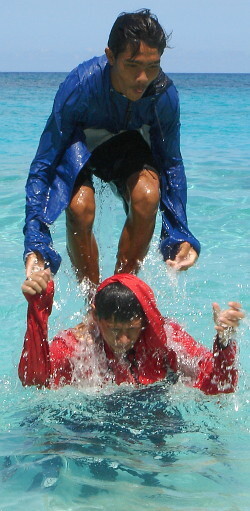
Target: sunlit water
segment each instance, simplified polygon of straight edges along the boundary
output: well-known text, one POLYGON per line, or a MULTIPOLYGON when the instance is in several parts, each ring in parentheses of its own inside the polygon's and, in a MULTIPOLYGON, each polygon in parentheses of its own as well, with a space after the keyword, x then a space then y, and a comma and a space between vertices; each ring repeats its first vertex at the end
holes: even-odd
MULTIPOLYGON (((0 76, 1 193, 0 227, 1 239, 1 294, 0 425, 1 434, 0 461, 0 511, 22 511, 131 510, 174 511, 178 510, 235 511, 249 510, 249 476, 250 470, 249 447, 249 317, 242 323, 238 338, 240 349, 240 380, 237 392, 233 395, 209 397, 196 390, 188 389, 180 382, 170 387, 164 382, 138 389, 125 386, 102 389, 66 388, 55 391, 24 389, 17 378, 17 368, 25 327, 26 304, 20 292, 20 285, 24 276, 22 260, 22 232, 24 209, 24 187, 29 164, 34 155, 40 134, 50 110, 55 91, 64 74, 4 74, 0 76)), ((201 241, 202 251, 198 264, 187 273, 178 276, 167 272, 157 251, 160 222, 158 218, 154 239, 140 276, 153 287, 161 313, 176 318, 198 340, 211 347, 214 333, 211 314, 211 302, 218 301, 224 308, 230 299, 241 301, 249 314, 249 252, 250 198, 249 157, 250 75, 175 75, 174 80, 180 90, 182 110, 182 150, 188 178, 189 194, 188 214, 190 227, 201 241)), ((64 260, 56 280, 57 288, 53 313, 50 322, 50 334, 80 321, 86 309, 81 290, 77 286, 66 254, 64 218, 63 214, 53 228, 54 241, 64 260)), ((96 233, 100 248, 102 277, 106 277, 113 272, 117 243, 124 219, 122 204, 113 196, 108 187, 96 183, 97 208, 96 233)))

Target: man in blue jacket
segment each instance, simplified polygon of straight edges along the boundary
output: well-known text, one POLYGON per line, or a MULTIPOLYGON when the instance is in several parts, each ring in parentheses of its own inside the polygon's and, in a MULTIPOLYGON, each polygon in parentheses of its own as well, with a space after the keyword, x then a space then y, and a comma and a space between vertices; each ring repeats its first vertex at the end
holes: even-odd
POLYGON ((99 284, 98 247, 92 230, 95 214, 95 194, 92 180, 94 175, 111 185, 122 198, 126 214, 126 219, 119 242, 115 272, 136 273, 147 252, 154 230, 156 215, 159 204, 162 214, 162 228, 160 242, 160 249, 167 264, 178 270, 185 270, 192 266, 198 257, 200 244, 188 229, 186 214, 186 179, 180 149, 180 130, 178 94, 171 80, 161 70, 160 59, 169 40, 154 14, 145 9, 134 13, 121 14, 114 23, 104 56, 84 62, 71 72, 61 85, 55 99, 53 109, 42 135, 36 156, 32 162, 26 188, 25 256, 27 277, 37 268, 49 266, 53 274, 57 272, 61 259, 53 247, 49 227, 62 211, 66 208, 67 240, 68 251, 79 281, 86 277, 94 284, 99 284))

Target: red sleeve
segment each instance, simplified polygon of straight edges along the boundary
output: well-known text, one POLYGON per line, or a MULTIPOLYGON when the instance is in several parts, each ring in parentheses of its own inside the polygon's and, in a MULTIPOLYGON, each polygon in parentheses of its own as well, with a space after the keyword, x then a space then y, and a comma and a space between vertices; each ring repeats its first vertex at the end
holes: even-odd
POLYGON ((18 373, 20 379, 23 385, 27 385, 48 386, 51 372, 51 368, 49 346, 47 338, 48 332, 48 318, 51 313, 53 301, 54 289, 54 283, 52 280, 48 283, 46 291, 39 295, 25 295, 28 302, 27 323, 27 328, 24 340, 23 348, 19 364, 18 373))
POLYGON ((238 380, 238 371, 236 365, 237 344, 233 340, 226 348, 222 349, 219 344, 216 337, 213 347, 213 353, 211 353, 211 359, 208 363, 206 360, 199 362, 199 374, 194 386, 200 389, 207 394, 230 393, 235 391, 238 380))
POLYGON ((171 322, 173 342, 171 346, 176 352, 179 364, 184 375, 192 378, 192 385, 207 394, 229 393, 234 392, 237 385, 238 377, 238 373, 236 365, 236 360, 237 346, 235 341, 232 341, 227 348, 221 349, 217 338, 215 339, 212 352, 202 345, 198 343, 186 332, 178 324, 171 322))
POLYGON ((51 385, 57 386, 61 385, 70 384, 72 379, 72 373, 73 369, 72 362, 72 357, 74 353, 77 344, 77 340, 71 330, 66 330, 60 333, 55 337, 50 345, 50 352, 51 374, 51 385))

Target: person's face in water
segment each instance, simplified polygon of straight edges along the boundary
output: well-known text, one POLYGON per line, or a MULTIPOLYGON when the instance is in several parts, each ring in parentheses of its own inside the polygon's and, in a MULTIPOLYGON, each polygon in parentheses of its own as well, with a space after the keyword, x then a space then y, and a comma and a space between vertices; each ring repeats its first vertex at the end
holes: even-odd
POLYGON ((109 319, 99 319, 96 315, 96 318, 101 334, 103 338, 111 349, 113 353, 119 356, 122 356, 134 346, 136 342, 139 338, 144 327, 143 320, 142 318, 135 317, 130 320, 125 322, 115 321, 114 316, 109 319))
POLYGON ((132 48, 128 45, 125 51, 115 56, 110 48, 106 48, 105 52, 111 66, 111 79, 112 85, 116 91, 122 94, 132 101, 135 101, 141 98, 146 89, 154 79, 158 76, 160 68, 160 54, 158 49, 149 47, 148 45, 141 41, 138 53, 132 57, 132 48))

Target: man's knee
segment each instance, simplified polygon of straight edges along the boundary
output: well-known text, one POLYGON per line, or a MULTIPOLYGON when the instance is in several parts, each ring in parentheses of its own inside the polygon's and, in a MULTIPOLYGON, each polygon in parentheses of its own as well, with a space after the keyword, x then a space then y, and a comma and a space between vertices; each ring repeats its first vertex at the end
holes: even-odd
POLYGON ((80 229, 88 229, 92 227, 95 217, 95 203, 94 194, 93 190, 89 189, 83 189, 73 196, 69 205, 66 211, 66 215, 67 223, 68 227, 80 229))
POLYGON ((156 215, 159 205, 160 195, 159 178, 157 174, 149 170, 145 170, 138 176, 131 176, 127 183, 129 196, 130 208, 142 216, 147 217, 156 215))

